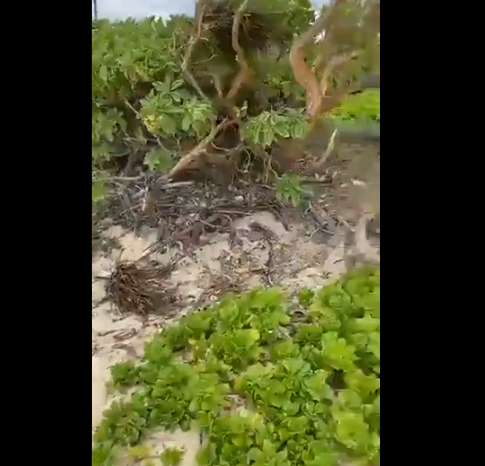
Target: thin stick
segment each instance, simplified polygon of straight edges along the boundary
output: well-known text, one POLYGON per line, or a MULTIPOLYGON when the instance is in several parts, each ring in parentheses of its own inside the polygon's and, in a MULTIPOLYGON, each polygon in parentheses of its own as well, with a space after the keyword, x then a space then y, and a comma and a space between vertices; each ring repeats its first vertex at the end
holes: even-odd
POLYGON ((335 146, 335 141, 338 131, 337 129, 334 129, 330 138, 330 140, 325 150, 317 164, 319 167, 323 166, 333 151, 335 146))

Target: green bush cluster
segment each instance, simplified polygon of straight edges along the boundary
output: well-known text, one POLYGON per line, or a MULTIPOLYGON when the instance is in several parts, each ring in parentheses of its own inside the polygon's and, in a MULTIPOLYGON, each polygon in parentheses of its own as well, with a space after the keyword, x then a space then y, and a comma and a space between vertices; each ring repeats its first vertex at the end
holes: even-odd
POLYGON ((354 270, 339 280, 317 291, 307 289, 300 291, 297 304, 276 288, 256 290, 237 297, 229 295, 212 307, 191 313, 174 326, 166 328, 147 343, 143 360, 138 364, 123 362, 112 367, 112 383, 116 388, 139 387, 132 396, 113 404, 107 411, 94 436, 92 466, 113 465, 120 448, 139 444, 148 432, 158 429, 197 429, 203 438, 197 457, 198 465, 243 466, 336 466, 343 458, 376 465, 380 460, 380 271, 375 269, 363 268, 354 270))
POLYGON ((361 122, 365 123, 370 122, 380 122, 380 90, 368 90, 358 94, 349 96, 348 98, 344 99, 340 106, 333 110, 331 114, 332 118, 338 121, 355 122, 361 122))

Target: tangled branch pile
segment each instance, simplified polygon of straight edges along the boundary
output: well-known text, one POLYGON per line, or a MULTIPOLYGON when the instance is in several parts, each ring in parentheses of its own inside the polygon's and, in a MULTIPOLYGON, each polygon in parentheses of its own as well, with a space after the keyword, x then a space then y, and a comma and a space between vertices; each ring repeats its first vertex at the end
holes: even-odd
POLYGON ((158 266, 143 265, 135 262, 119 262, 111 275, 107 284, 107 291, 110 299, 122 313, 133 314, 146 317, 150 314, 158 313, 162 311, 169 300, 170 293, 167 289, 164 280, 167 275, 167 271, 158 266))
MULTIPOLYGON (((277 151, 292 141, 304 138, 310 128, 319 127, 321 118, 340 105, 345 97, 359 89, 361 74, 379 72, 380 0, 336 0, 322 10, 317 21, 309 0, 197 0, 194 19, 183 16, 171 17, 168 21, 150 20, 139 23, 129 21, 113 24, 102 20, 93 25, 93 197, 101 197, 107 169, 119 167, 127 174, 133 174, 138 166, 145 165, 150 170, 167 173, 171 179, 180 177, 194 166, 205 167, 215 164, 240 169, 254 159, 263 161, 265 177, 278 169, 277 151)), ((301 151, 290 155, 293 161, 304 156, 301 151)))

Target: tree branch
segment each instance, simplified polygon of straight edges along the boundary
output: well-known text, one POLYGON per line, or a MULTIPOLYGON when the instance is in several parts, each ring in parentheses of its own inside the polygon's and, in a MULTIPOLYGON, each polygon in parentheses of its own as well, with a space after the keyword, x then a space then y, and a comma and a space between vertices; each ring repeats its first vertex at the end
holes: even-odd
POLYGON ((186 78, 199 95, 204 101, 209 101, 208 97, 204 93, 190 71, 193 50, 195 46, 202 38, 202 26, 205 9, 205 0, 200 0, 196 2, 195 13, 195 27, 184 55, 182 66, 182 72, 186 78))
POLYGON ((238 92, 249 76, 250 72, 250 69, 243 50, 239 43, 239 32, 242 16, 248 4, 248 0, 244 0, 236 12, 232 26, 232 46, 236 54, 236 60, 239 65, 240 69, 236 76, 226 97, 230 101, 234 100, 238 92))
POLYGON ((217 125, 213 125, 211 130, 209 134, 195 147, 188 153, 181 158, 168 174, 168 178, 172 179, 176 174, 185 169, 194 161, 202 155, 206 153, 207 147, 213 140, 220 131, 231 124, 233 122, 229 118, 225 118, 222 122, 217 125))
POLYGON ((328 20, 334 9, 347 0, 334 0, 333 4, 325 11, 306 32, 296 38, 293 43, 290 53, 290 62, 295 79, 305 90, 307 95, 307 114, 313 121, 321 112, 323 98, 320 88, 320 84, 315 74, 307 63, 305 49, 311 45, 313 45, 318 34, 322 32, 327 24, 328 20))

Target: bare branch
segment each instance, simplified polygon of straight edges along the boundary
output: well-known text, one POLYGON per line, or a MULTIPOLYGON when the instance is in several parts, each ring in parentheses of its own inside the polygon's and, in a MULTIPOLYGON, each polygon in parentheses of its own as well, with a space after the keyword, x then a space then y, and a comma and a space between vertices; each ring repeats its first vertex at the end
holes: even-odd
POLYGON ((334 129, 331 136, 328 144, 325 150, 320 158, 316 164, 317 167, 322 167, 328 159, 335 147, 335 142, 338 131, 337 129, 334 129))
POLYGON ((195 147, 188 153, 181 158, 168 174, 168 178, 173 178, 176 174, 185 169, 194 161, 203 154, 205 154, 208 146, 213 140, 215 138, 219 131, 230 125, 233 121, 227 118, 217 125, 213 125, 210 133, 195 147))
POLYGON ((250 69, 243 50, 239 43, 239 32, 242 16, 248 4, 248 0, 244 0, 235 14, 232 26, 232 46, 236 54, 236 61, 238 62, 240 69, 236 76, 226 97, 229 100, 233 100, 236 96, 239 90, 248 78, 250 73, 250 69))
POLYGON ((202 26, 205 9, 205 0, 200 0, 196 3, 195 14, 195 23, 196 25, 184 55, 182 66, 182 72, 186 78, 199 95, 204 101, 210 101, 198 84, 190 70, 192 55, 195 45, 202 39, 202 26))
MULTIPOLYGON (((248 0, 244 0, 235 15, 232 27, 232 46, 236 53, 236 60, 241 68, 232 82, 231 88, 226 96, 226 100, 231 101, 235 98, 239 90, 247 79, 250 73, 250 69, 243 50, 239 43, 239 32, 242 16, 248 4, 248 0)), ((171 169, 168 175, 171 178, 188 167, 193 161, 206 154, 208 146, 220 131, 234 122, 234 118, 226 118, 221 122, 217 126, 213 120, 211 123, 212 129, 208 135, 194 148, 180 159, 176 165, 171 169)), ((193 43, 191 42, 192 47, 195 42, 200 39, 201 33, 202 21, 204 9, 203 0, 197 3, 196 10, 197 29, 193 43)), ((220 80, 214 75, 214 83, 218 94, 222 93, 220 80)), ((187 70, 187 65, 190 61, 191 52, 186 53, 185 65, 184 69, 187 70)), ((203 99, 208 99, 202 93, 203 99)), ((236 113, 234 109, 234 117, 236 117, 236 113)), ((193 76, 190 75, 194 81, 193 76)))
POLYGON ((296 81, 306 90, 307 96, 307 115, 313 120, 321 113, 323 97, 320 88, 320 84, 315 74, 306 62, 306 56, 305 49, 314 43, 317 35, 323 31, 331 14, 333 13, 334 9, 348 0, 334 0, 333 5, 330 6, 325 13, 321 15, 307 31, 295 39, 290 52, 290 62, 296 81))

